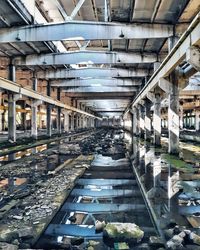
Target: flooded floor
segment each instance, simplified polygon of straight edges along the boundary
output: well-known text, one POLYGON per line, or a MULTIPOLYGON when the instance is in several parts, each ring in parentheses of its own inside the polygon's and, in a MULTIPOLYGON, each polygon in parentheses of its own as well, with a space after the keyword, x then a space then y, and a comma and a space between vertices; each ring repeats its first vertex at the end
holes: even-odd
MULTIPOLYGON (((156 148, 151 144, 137 138, 132 138, 131 135, 120 130, 101 130, 97 134, 90 136, 86 140, 82 137, 72 141, 68 140, 42 145, 37 148, 28 149, 25 155, 17 156, 20 152, 15 153, 14 161, 3 166, 8 159, 2 159, 0 186, 0 210, 8 202, 19 199, 22 201, 31 194, 37 193, 37 185, 50 193, 47 195, 53 195, 53 188, 47 185, 61 185, 63 175, 72 175, 79 170, 85 170, 81 177, 77 179, 71 192, 67 183, 68 179, 63 179, 64 183, 62 190, 69 193, 59 210, 53 216, 49 225, 43 233, 38 242, 30 247, 42 249, 86 249, 90 250, 117 249, 157 249, 161 247, 168 248, 172 245, 171 249, 179 249, 183 247, 187 249, 199 249, 200 241, 200 175, 198 162, 199 156, 198 145, 191 149, 186 143, 182 143, 180 157, 168 156, 165 139, 163 148, 156 148), (119 225, 136 224, 144 233, 142 240, 135 242, 130 242, 126 239, 106 238, 105 229, 97 230, 98 226, 103 227, 114 223, 119 223, 119 225), (93 161, 88 165, 83 160, 77 161, 73 167, 62 172, 56 170, 66 162, 80 154, 93 157, 93 161)), ((9 220, 4 219, 2 223, 8 223, 9 227, 18 224, 12 222, 11 217, 20 220, 19 226, 25 224, 31 226, 29 222, 22 222, 30 217, 28 209, 25 214, 13 212, 9 220)), ((38 194, 44 199, 44 204, 36 203, 36 209, 43 214, 45 209, 49 213, 53 208, 50 203, 46 204, 42 189, 38 194)), ((35 217, 34 222, 39 223, 35 217)), ((26 203, 26 208, 31 204, 26 203)), ((21 248, 25 249, 22 244, 21 248)))

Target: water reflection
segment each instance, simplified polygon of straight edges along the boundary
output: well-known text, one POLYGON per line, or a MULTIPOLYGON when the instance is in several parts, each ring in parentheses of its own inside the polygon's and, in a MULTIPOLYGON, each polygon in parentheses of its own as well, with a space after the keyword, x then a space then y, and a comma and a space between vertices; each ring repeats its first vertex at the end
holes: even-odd
POLYGON ((162 155, 162 151, 158 152, 154 147, 147 143, 143 141, 139 141, 138 138, 133 138, 132 151, 131 159, 136 172, 139 177, 141 183, 144 190, 145 195, 152 209, 156 216, 157 221, 160 228, 165 228, 171 220, 176 221, 177 224, 182 225, 188 225, 186 218, 180 215, 179 211, 178 196, 180 194, 178 185, 180 180, 180 172, 165 160, 163 159, 162 155))

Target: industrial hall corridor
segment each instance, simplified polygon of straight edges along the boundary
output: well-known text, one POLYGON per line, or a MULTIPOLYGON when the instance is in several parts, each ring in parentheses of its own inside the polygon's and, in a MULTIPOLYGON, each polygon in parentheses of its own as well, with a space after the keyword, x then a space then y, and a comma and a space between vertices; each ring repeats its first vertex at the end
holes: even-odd
POLYGON ((0 250, 37 249, 52 250, 56 249, 79 250, 200 250, 200 0, 0 0, 0 250))

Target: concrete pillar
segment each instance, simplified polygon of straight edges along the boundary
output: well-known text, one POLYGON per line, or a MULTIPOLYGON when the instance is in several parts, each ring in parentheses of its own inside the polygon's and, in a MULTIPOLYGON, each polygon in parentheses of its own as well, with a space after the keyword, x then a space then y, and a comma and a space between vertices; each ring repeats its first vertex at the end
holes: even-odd
POLYGON ((0 110, 0 132, 3 131, 3 118, 4 110, 0 110))
POLYGON ((65 132, 69 132, 69 112, 67 110, 63 110, 62 112, 64 115, 64 130, 65 132))
POLYGON ((137 130, 136 135, 139 136, 140 134, 141 129, 140 126, 140 117, 139 106, 137 106, 136 109, 136 132, 137 130))
MULTIPOLYGON (((169 139, 168 152, 172 154, 178 154, 179 152, 179 99, 178 80, 178 69, 173 69, 175 70, 171 73, 169 77, 171 85, 170 87, 169 98, 168 117, 168 123, 169 139)), ((173 48, 176 43, 178 39, 178 37, 174 36, 169 38, 168 39, 168 48, 170 52, 172 48, 173 48)))
POLYGON ((72 112, 71 115, 71 131, 74 131, 74 112, 72 112))
POLYGON ((14 97, 16 95, 9 93, 8 96, 8 139, 14 142, 16 142, 16 101, 14 97))
POLYGON ((200 130, 200 110, 195 110, 195 130, 198 131, 200 130))
POLYGON ((37 120, 38 116, 37 118, 38 106, 43 103, 39 100, 33 100, 32 104, 32 108, 31 123, 31 136, 35 139, 37 139, 38 135, 37 123, 38 119, 37 120))
POLYGON ((137 114, 138 112, 137 108, 134 107, 133 110, 133 135, 138 136, 139 133, 138 126, 137 114))
POLYGON ((85 115, 83 118, 83 127, 86 128, 88 127, 87 122, 87 117, 85 115))
POLYGON ((145 128, 145 140, 150 141, 151 139, 151 115, 150 111, 151 107, 151 101, 147 99, 145 99, 145 116, 144 120, 145 128))
MULTIPOLYGON (((11 93, 9 93, 8 96, 8 139, 14 142, 16 142, 16 104, 15 95, 11 93)), ((10 64, 9 67, 9 80, 16 82, 15 81, 15 66, 12 64, 10 64)))
POLYGON ((172 154, 178 154, 179 152, 179 99, 178 80, 178 71, 177 73, 175 69, 170 75, 170 82, 172 83, 171 88, 171 90, 169 96, 168 118, 168 123, 169 139, 168 152, 172 154))
MULTIPOLYGON (((52 133, 52 123, 51 116, 52 108, 51 104, 47 104, 47 136, 51 137, 52 133)), ((50 82, 47 82, 47 95, 50 96, 51 96, 51 87, 50 82)))
MULTIPOLYGON (((22 120, 22 124, 23 130, 27 131, 26 130, 26 112, 22 112, 21 114, 22 120)), ((24 109, 25 111, 26 105, 26 101, 23 101, 22 105, 22 109, 24 109)))
POLYGON ((82 128, 81 127, 81 117, 77 112, 76 117, 76 122, 75 120, 76 124, 76 129, 82 128))
POLYGON ((183 129, 183 118, 184 116, 183 105, 180 105, 180 129, 183 129))
POLYGON ((161 144, 161 99, 160 94, 155 94, 154 105, 153 122, 154 138, 154 144, 158 146, 162 145, 161 144))
MULTIPOLYGON (((37 101, 35 100, 33 100, 32 105, 31 122, 31 136, 35 139, 37 139, 38 134, 37 127, 37 114, 38 108, 37 101)), ((34 70, 33 74, 32 83, 32 87, 34 91, 37 91, 38 83, 37 78, 34 70)))
POLYGON ((139 119, 140 133, 139 134, 141 138, 144 138, 144 113, 145 115, 144 110, 144 106, 143 105, 139 105, 139 119))
MULTIPOLYGON (((61 122, 61 109, 59 106, 57 109, 57 128, 58 134, 61 134, 62 133, 61 122)), ((60 100, 61 96, 61 89, 59 88, 57 88, 57 100, 61 101, 60 100)))

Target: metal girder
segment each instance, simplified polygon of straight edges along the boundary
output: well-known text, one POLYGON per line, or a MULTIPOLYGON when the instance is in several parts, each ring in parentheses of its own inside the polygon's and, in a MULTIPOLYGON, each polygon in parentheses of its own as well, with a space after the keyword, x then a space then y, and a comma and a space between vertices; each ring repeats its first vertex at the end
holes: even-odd
MULTIPOLYGON (((200 45, 200 13, 199 13, 192 22, 188 28, 183 34, 168 55, 164 60, 160 66, 155 72, 144 87, 138 94, 135 99, 130 105, 130 106, 134 106, 138 104, 140 100, 145 98, 148 92, 149 92, 156 87, 159 81, 159 79, 167 77, 176 67, 178 65, 182 62, 186 55, 186 52, 191 46, 200 45)), ((129 106, 125 112, 126 113, 128 112, 129 106)))
POLYGON ((74 236, 88 238, 92 239, 95 238, 101 238, 103 237, 103 233, 101 231, 100 233, 96 232, 95 227, 95 226, 88 225, 90 226, 82 225, 63 224, 50 224, 44 234, 46 235, 57 236, 74 236))
POLYGON ((130 77, 144 77, 148 75, 149 75, 149 71, 145 69, 133 69, 113 68, 101 68, 96 67, 92 68, 74 69, 67 70, 67 69, 48 70, 44 71, 38 71, 37 74, 37 78, 42 79, 56 79, 69 78, 94 77, 99 78, 114 77, 125 77, 123 78, 130 77))
POLYGON ((112 92, 110 93, 118 92, 122 93, 123 92, 130 92, 132 93, 137 91, 138 89, 138 88, 134 86, 135 87, 111 87, 103 86, 99 86, 97 87, 78 87, 72 88, 72 87, 65 89, 63 89, 63 92, 72 93, 96 93, 112 92))
POLYGON ((139 190, 135 190, 119 189, 103 189, 100 191, 95 191, 88 189, 73 189, 70 195, 75 196, 95 197, 102 198, 120 197, 123 196, 123 197, 127 197, 131 196, 132 197, 136 196, 140 196, 141 194, 139 190))
POLYGON ((136 184, 136 181, 135 180, 121 179, 122 180, 118 179, 78 179, 76 182, 76 184, 83 185, 88 185, 101 186, 105 185, 106 186, 110 186, 127 185, 132 185, 136 184))
POLYGON ((91 99, 102 98, 103 100, 105 99, 112 98, 117 99, 115 98, 120 98, 124 97, 128 98, 132 97, 131 98, 136 94, 133 92, 132 92, 128 91, 130 92, 114 92, 116 93, 108 92, 101 92, 97 93, 93 92, 91 96, 91 93, 81 92, 71 92, 67 93, 66 91, 66 96, 73 98, 79 99, 82 98, 91 99))
POLYGON ((140 86, 141 84, 141 80, 123 79, 75 79, 71 80, 62 80, 52 81, 51 84, 52 87, 63 87, 61 88, 68 87, 82 87, 89 86, 94 87, 109 86, 114 87, 119 86, 140 86))
POLYGON ((36 100, 39 100, 46 103, 51 104, 58 107, 69 110, 86 115, 87 116, 93 117, 98 119, 102 119, 89 113, 73 107, 69 105, 63 103, 59 101, 57 101, 50 97, 43 94, 40 94, 37 92, 28 88, 22 87, 22 86, 18 84, 8 80, 0 77, 0 89, 4 89, 12 92, 13 93, 29 97, 36 100))
POLYGON ((14 63, 15 61, 15 65, 33 65, 31 66, 38 65, 52 65, 75 64, 122 64, 145 63, 153 63, 157 61, 157 55, 155 54, 144 54, 136 53, 114 52, 91 51, 90 51, 74 51, 76 52, 56 53, 36 55, 30 55, 23 57, 16 57, 14 63))
POLYGON ((128 211, 132 210, 142 213, 145 211, 146 211, 146 206, 143 204, 108 204, 86 203, 65 203, 61 209, 61 211, 73 211, 77 213, 81 212, 83 213, 87 213, 98 214, 112 212, 110 213, 119 212, 128 211))
POLYGON ((68 40, 72 41, 81 40, 101 40, 124 39, 132 39, 167 38, 173 35, 173 26, 164 24, 128 24, 109 22, 70 21, 69 21, 65 21, 67 22, 30 25, 21 27, 5 28, 0 29, 0 43, 15 42, 28 42, 55 41, 68 40))

